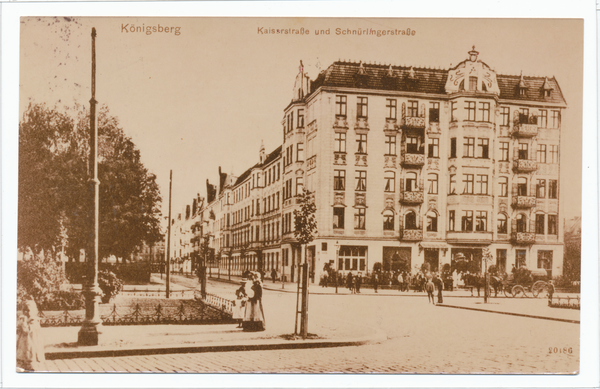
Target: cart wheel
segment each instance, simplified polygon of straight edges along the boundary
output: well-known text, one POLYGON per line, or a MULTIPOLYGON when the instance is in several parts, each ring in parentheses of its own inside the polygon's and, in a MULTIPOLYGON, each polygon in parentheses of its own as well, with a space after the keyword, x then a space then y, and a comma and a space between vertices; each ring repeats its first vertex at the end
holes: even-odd
POLYGON ((503 286, 503 292, 505 296, 505 297, 510 298, 508 297, 513 297, 511 293, 511 290, 508 285, 507 286, 503 286))
POLYGON ((512 288, 512 296, 515 297, 526 297, 524 288, 522 287, 523 286, 517 285, 512 288))
POLYGON ((537 281, 533 284, 532 289, 533 296, 537 298, 539 294, 543 292, 547 288, 547 284, 543 281, 537 281))

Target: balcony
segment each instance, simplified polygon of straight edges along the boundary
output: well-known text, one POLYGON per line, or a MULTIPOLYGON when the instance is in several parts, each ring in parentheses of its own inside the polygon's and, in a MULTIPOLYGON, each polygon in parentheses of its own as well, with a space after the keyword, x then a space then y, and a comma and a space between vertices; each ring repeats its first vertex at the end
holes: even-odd
POLYGON ((534 244, 535 242, 535 233, 529 232, 512 232, 511 235, 511 240, 513 244, 522 245, 527 245, 534 244))
POLYGON ((404 128, 409 129, 425 129, 425 119, 424 115, 422 116, 406 116, 402 118, 401 126, 404 128))
POLYGON ((537 170, 537 163, 535 160, 523 159, 518 159, 513 161, 513 169, 517 171, 518 172, 533 172, 537 170))
POLYGON ((512 199, 512 206, 515 208, 531 208, 536 206, 536 198, 531 196, 523 196, 515 195, 512 199))
POLYGON ((425 165, 425 155, 423 154, 414 154, 406 152, 402 155, 402 164, 405 166, 414 166, 421 167, 425 165))
POLYGON ((346 165, 346 153, 344 152, 334 152, 334 165, 346 165))
POLYGON ((527 124, 519 123, 515 123, 513 129, 513 136, 514 136, 518 138, 530 138, 538 135, 538 126, 537 124, 533 124, 525 123, 527 124))
POLYGON ((400 195, 400 202, 404 204, 419 204, 423 203, 424 199, 424 195, 423 191, 403 191, 400 195))
POLYGON ((306 170, 309 171, 316 168, 316 155, 315 155, 311 157, 306 161, 306 170))
POLYGON ((423 231, 420 229, 401 229, 400 239, 404 241, 419 241, 423 240, 423 231))

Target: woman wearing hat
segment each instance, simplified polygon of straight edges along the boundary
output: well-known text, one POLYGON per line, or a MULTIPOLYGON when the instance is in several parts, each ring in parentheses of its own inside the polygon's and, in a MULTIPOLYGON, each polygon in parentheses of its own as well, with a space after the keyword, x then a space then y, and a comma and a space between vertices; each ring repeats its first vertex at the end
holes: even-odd
POLYGON ((252 284, 250 288, 245 290, 248 297, 248 301, 246 305, 244 320, 242 323, 242 327, 244 331, 265 331, 265 322, 264 313, 262 305, 262 295, 263 289, 260 274, 256 272, 252 272, 252 284))

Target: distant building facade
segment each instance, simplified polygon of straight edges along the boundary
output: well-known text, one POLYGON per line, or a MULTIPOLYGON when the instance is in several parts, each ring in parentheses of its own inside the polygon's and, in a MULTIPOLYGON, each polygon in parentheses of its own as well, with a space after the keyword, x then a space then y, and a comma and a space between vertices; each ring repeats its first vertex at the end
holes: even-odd
POLYGON ((490 248, 499 268, 509 272, 512 267, 545 268, 554 276, 562 274, 564 224, 559 189, 559 167, 562 112, 567 105, 555 78, 501 75, 477 58, 479 53, 473 49, 465 60, 452 69, 444 70, 336 61, 311 82, 301 71, 297 78, 293 98, 284 111, 282 145, 268 155, 261 147, 258 163, 238 177, 225 175, 216 194, 198 211, 204 214, 203 233, 210 237, 222 273, 241 274, 245 269, 262 270, 268 274, 274 269, 289 280, 295 280, 302 250, 294 238, 293 211, 298 207, 297 198, 303 187, 314 193, 317 211, 318 234, 307 249, 312 281, 318 280, 326 263, 341 272, 370 273, 377 262, 385 270, 410 269, 414 272, 427 262, 433 271, 439 271, 446 263, 453 267, 458 259, 471 262, 480 270, 483 248, 490 248), (215 217, 206 219, 207 212, 215 217))

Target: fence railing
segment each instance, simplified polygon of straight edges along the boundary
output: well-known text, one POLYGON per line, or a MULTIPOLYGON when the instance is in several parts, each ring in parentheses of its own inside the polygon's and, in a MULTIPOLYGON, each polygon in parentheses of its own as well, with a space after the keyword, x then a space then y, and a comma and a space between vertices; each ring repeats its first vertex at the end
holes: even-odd
POLYGON ((205 304, 211 307, 219 310, 224 312, 229 315, 232 315, 233 305, 232 301, 216 295, 208 293, 206 293, 203 299, 198 291, 196 294, 196 298, 203 302, 205 304))
POLYGON ((580 310, 580 296, 572 297, 568 296, 564 297, 556 296, 552 296, 548 301, 548 307, 559 308, 576 309, 580 310))
MULTIPOLYGON (((142 307, 139 303, 132 306, 125 307, 114 304, 110 312, 101 316, 104 325, 144 325, 177 324, 224 324, 233 323, 230 305, 228 309, 222 309, 216 306, 218 301, 213 298, 213 304, 192 302, 186 304, 182 301, 177 307, 166 307, 161 304, 142 307)), ((60 312, 39 312, 41 327, 54 327, 77 326, 81 325, 84 319, 84 311, 73 312, 67 310, 60 312)), ((227 304, 221 303, 221 307, 227 304)))

